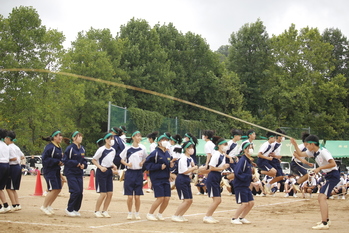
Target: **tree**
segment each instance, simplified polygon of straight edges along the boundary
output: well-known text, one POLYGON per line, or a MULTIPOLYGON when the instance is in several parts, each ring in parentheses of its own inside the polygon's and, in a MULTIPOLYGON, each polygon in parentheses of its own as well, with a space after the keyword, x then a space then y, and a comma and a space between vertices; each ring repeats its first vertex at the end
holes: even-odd
MULTIPOLYGON (((170 62, 164 49, 160 47, 159 37, 155 29, 152 29, 145 20, 137 20, 133 18, 126 25, 122 25, 120 29, 120 33, 117 38, 119 40, 123 40, 125 44, 124 51, 121 58, 120 67, 127 73, 128 77, 123 79, 124 82, 129 85, 146 89, 173 96, 175 95, 176 91, 172 84, 175 75, 170 69, 170 62)), ((127 103, 127 107, 133 107, 140 106, 144 109, 158 112, 163 115, 167 115, 172 109, 173 101, 155 96, 131 90, 127 90, 128 96, 127 103)))
MULTIPOLYGON (((39 137, 49 135, 56 129, 60 129, 64 132, 74 128, 73 120, 69 117, 67 109, 71 106, 73 98, 79 101, 81 97, 78 89, 73 89, 71 79, 62 77, 56 75, 33 72, 12 72, 1 74, 1 84, 2 91, 0 95, 1 116, 3 117, 3 127, 9 130, 14 130, 18 136, 20 146, 25 147, 25 150, 38 153, 42 150, 44 142, 39 137)), ((31 7, 22 7, 14 8, 7 19, 1 16, 0 20, 1 30, 1 52, 0 67, 5 68, 25 68, 58 70, 63 52, 63 48, 62 43, 65 39, 62 33, 55 30, 48 30, 42 25, 38 13, 31 7)))
POLYGON ((240 77, 241 83, 245 85, 242 90, 241 90, 245 98, 245 103, 246 109, 250 111, 255 115, 259 115, 260 111, 266 108, 260 97, 262 91, 265 83, 265 77, 269 75, 267 68, 270 66, 270 58, 269 37, 263 22, 258 19, 255 23, 247 24, 240 28, 237 33, 233 32, 230 38, 230 42, 231 46, 229 50, 229 70, 235 72, 240 77))

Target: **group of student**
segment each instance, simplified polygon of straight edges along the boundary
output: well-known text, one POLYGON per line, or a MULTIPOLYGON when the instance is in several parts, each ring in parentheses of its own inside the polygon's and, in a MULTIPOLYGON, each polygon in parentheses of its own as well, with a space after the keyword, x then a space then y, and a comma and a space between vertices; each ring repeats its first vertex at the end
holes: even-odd
MULTIPOLYGON (((253 195, 251 189, 253 182, 258 180, 260 175, 269 177, 264 186, 265 192, 269 193, 275 190, 274 186, 284 178, 280 163, 281 156, 280 151, 285 132, 279 129, 274 132, 268 132, 266 141, 259 149, 257 162, 251 157, 255 149, 253 144, 256 134, 254 130, 247 131, 247 139, 238 146, 238 142, 243 137, 243 131, 235 129, 231 130, 231 140, 216 136, 213 130, 203 130, 202 138, 205 142, 206 163, 198 168, 196 158, 196 147, 198 140, 190 133, 185 134, 183 138, 179 135, 171 135, 167 133, 160 135, 156 132, 146 135, 151 144, 149 156, 141 143, 143 135, 138 131, 132 132, 131 136, 126 139, 126 126, 114 127, 96 142, 100 146, 93 156, 92 162, 97 166, 96 177, 96 191, 100 194, 96 202, 94 215, 98 218, 105 217, 109 218, 108 208, 113 195, 113 175, 118 173, 118 169, 125 169, 124 184, 124 193, 127 197, 128 219, 141 219, 139 212, 141 203, 140 198, 143 194, 143 172, 147 173, 150 179, 149 183, 154 193, 155 200, 145 217, 151 221, 165 220, 163 214, 168 205, 171 195, 171 181, 174 182, 179 199, 183 201, 178 207, 171 220, 175 222, 185 222, 189 220, 183 216, 193 203, 193 197, 190 184, 194 174, 200 179, 206 178, 198 187, 202 192, 202 187, 212 201, 203 219, 203 223, 218 223, 213 214, 221 202, 222 180, 222 175, 227 179, 234 189, 236 201, 240 205, 231 220, 232 224, 247 224, 252 223, 245 218, 254 205, 253 195)), ((53 132, 50 136, 42 139, 49 142, 42 153, 43 170, 48 192, 40 209, 47 215, 54 215, 52 205, 62 188, 63 182, 68 182, 70 197, 67 205, 66 214, 71 217, 80 216, 80 209, 83 197, 83 171, 87 166, 85 155, 85 150, 82 144, 83 134, 77 131, 73 132, 69 138, 63 138, 62 133, 58 130, 53 132), (62 140, 69 144, 63 153, 61 145, 62 140), (60 171, 63 164, 65 178, 60 171)), ((292 172, 301 177, 292 184, 293 189, 300 192, 300 185, 322 170, 325 181, 318 196, 321 214, 321 221, 312 229, 328 229, 331 223, 328 216, 327 198, 331 196, 332 191, 340 180, 338 169, 330 153, 320 145, 318 137, 314 135, 303 135, 303 144, 297 145, 294 139, 289 139, 295 148, 291 164, 292 172), (302 164, 312 165, 304 157, 314 157, 319 166, 310 173, 302 164)), ((0 136, 9 146, 0 141, 0 167, 13 167, 7 164, 16 161, 24 154, 16 151, 16 159, 10 159, 10 155, 4 155, 3 146, 10 148, 15 138, 15 134, 0 129, 0 136)), ((4 206, 0 211, 5 211, 8 207, 2 191, 4 186, 3 173, 5 169, 1 169, 0 197, 4 206)), ((16 199, 11 197, 14 192, 10 191, 9 194, 14 208, 21 208, 16 199)), ((18 188, 10 185, 6 188, 12 190, 18 188)))
POLYGON ((20 187, 21 178, 22 174, 21 167, 21 162, 24 158, 24 155, 17 145, 15 145, 16 140, 16 136, 15 132, 6 130, 0 128, 0 201, 1 199, 0 208, 0 214, 14 211, 18 211, 22 208, 19 202, 17 191, 20 187), (12 205, 8 204, 4 189, 6 189, 8 195, 12 205))

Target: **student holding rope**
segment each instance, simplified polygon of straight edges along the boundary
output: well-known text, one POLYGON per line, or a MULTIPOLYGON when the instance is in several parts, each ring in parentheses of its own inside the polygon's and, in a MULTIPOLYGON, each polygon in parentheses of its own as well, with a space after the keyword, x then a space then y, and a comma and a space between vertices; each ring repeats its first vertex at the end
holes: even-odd
POLYGON ((302 152, 298 147, 296 141, 292 138, 290 139, 296 150, 296 157, 301 160, 300 157, 314 157, 316 162, 320 166, 313 171, 318 174, 321 170, 325 173, 325 177, 326 181, 325 185, 321 188, 320 193, 318 196, 318 200, 320 207, 321 217, 321 221, 315 226, 311 228, 318 230, 328 229, 331 223, 329 219, 329 212, 328 208, 327 199, 330 196, 333 189, 338 183, 340 179, 339 171, 335 162, 332 156, 328 150, 324 148, 320 147, 319 138, 314 135, 310 135, 305 139, 307 150, 306 152, 302 152))

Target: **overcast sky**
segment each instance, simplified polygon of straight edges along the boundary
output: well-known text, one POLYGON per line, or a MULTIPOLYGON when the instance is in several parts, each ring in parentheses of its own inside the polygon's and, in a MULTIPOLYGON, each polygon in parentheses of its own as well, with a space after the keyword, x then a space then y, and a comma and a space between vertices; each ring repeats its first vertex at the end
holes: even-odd
POLYGON ((14 7, 22 5, 27 6, 33 6, 38 12, 43 24, 48 28, 57 29, 63 32, 66 37, 65 48, 70 47, 70 41, 74 41, 79 31, 87 30, 91 27, 98 29, 109 28, 114 35, 119 32, 120 26, 125 24, 133 17, 147 20, 152 27, 157 23, 162 24, 172 22, 177 29, 184 33, 190 31, 204 37, 212 50, 216 50, 222 45, 229 44, 229 38, 232 32, 237 32, 245 23, 254 23, 259 17, 263 22, 269 35, 278 35, 288 28, 293 22, 298 30, 306 26, 319 28, 321 33, 326 28, 339 28, 345 36, 349 37, 349 16, 348 12, 349 6, 349 1, 343 0, 228 0, 109 0, 0 0, 0 14, 7 18, 14 7))

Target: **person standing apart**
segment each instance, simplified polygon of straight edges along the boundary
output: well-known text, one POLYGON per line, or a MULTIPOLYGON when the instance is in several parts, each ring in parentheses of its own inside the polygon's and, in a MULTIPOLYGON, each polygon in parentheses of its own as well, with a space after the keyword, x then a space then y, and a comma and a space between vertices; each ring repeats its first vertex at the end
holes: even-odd
POLYGON ((183 144, 182 148, 184 153, 180 157, 178 161, 178 175, 175 182, 179 199, 183 201, 178 207, 175 213, 172 217, 171 220, 175 222, 182 222, 189 221, 183 216, 191 205, 193 201, 192 193, 190 184, 191 180, 190 175, 191 177, 192 172, 198 168, 195 164, 191 156, 194 152, 194 144, 189 141, 183 144))
POLYGON ((141 219, 139 212, 141 203, 140 200, 140 196, 144 194, 142 189, 143 187, 143 173, 142 168, 146 158, 147 154, 145 146, 140 144, 142 137, 140 131, 135 131, 132 135, 130 139, 127 140, 127 143, 132 143, 131 146, 127 146, 120 155, 121 157, 121 163, 125 165, 127 169, 125 174, 124 183, 124 195, 127 195, 127 205, 129 213, 126 219, 131 220, 134 218, 138 220, 141 219), (133 198, 135 203, 135 211, 134 216, 132 212, 133 198))
POLYGON ((54 214, 53 208, 51 207, 53 203, 56 199, 62 188, 62 182, 67 182, 61 173, 61 166, 63 166, 62 158, 63 154, 60 144, 63 138, 61 133, 62 132, 58 130, 53 132, 51 136, 47 137, 42 137, 43 140, 51 142, 46 145, 44 150, 42 154, 42 160, 44 176, 47 184, 47 189, 48 193, 45 197, 43 205, 40 209, 47 215, 51 215, 54 214))
POLYGON ((150 179, 151 180, 156 200, 152 205, 147 215, 147 219, 151 221, 161 220, 165 220, 162 214, 168 205, 171 195, 171 189, 169 180, 170 176, 170 171, 171 161, 170 155, 167 149, 170 145, 170 137, 166 133, 158 137, 157 142, 158 145, 153 152, 150 153, 145 162, 145 168, 149 171, 150 179), (155 218, 154 214, 155 210, 160 206, 158 215, 155 218))
POLYGON ((108 208, 112 198, 113 194, 113 173, 116 174, 117 172, 117 166, 113 163, 115 156, 115 150, 113 146, 115 142, 114 139, 113 134, 107 132, 104 137, 98 140, 97 143, 100 146, 93 157, 92 162, 98 168, 96 172, 96 192, 101 194, 97 200, 94 213, 96 218, 100 218, 104 217, 108 218, 112 217, 108 213, 108 208), (102 213, 100 210, 102 203, 103 204, 102 213))
POLYGON ((82 143, 83 135, 78 131, 76 131, 72 134, 70 139, 65 139, 65 142, 70 145, 66 149, 64 153, 63 159, 64 167, 64 173, 67 179, 70 195, 66 212, 67 216, 73 217, 82 215, 79 212, 81 205, 83 197, 83 169, 87 169, 87 162, 84 158, 85 154, 85 150, 81 143, 82 143))
POLYGON ((16 190, 19 190, 21 181, 22 173, 20 162, 21 160, 25 158, 23 153, 18 146, 13 143, 16 141, 16 136, 15 132, 11 131, 7 131, 7 135, 5 138, 5 143, 8 145, 9 149, 9 158, 10 171, 6 187, 7 192, 12 204, 12 209, 16 211, 20 210, 22 209, 20 204, 19 203, 18 195, 16 190))
POLYGON ((9 162, 9 149, 7 145, 5 144, 4 140, 7 135, 7 131, 4 129, 0 129, 0 199, 2 203, 1 205, 0 203, 0 214, 5 213, 11 211, 11 209, 7 202, 6 197, 4 191, 3 191, 7 183, 7 181, 9 174, 10 167, 9 162))

